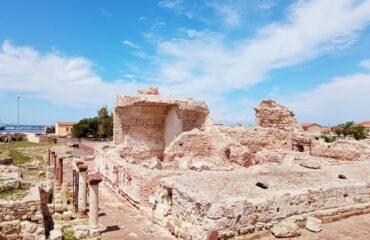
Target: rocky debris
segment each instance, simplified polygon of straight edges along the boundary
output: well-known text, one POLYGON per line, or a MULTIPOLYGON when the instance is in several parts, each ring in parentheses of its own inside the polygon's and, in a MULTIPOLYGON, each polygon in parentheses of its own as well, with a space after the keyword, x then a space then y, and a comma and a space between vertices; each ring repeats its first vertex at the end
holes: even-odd
POLYGON ((89 233, 89 229, 87 225, 77 225, 73 227, 75 237, 77 238, 75 239, 83 239, 88 237, 89 233))
POLYGON ((98 228, 89 228, 89 237, 92 238, 96 238, 100 236, 100 229, 98 228))
POLYGON ((70 211, 65 211, 64 213, 63 211, 63 215, 62 219, 65 221, 70 221, 72 218, 72 212, 70 211))
POLYGON ((333 158, 339 160, 349 160, 349 161, 369 159, 370 157, 370 145, 364 143, 360 141, 352 140, 338 140, 332 143, 327 143, 321 140, 319 141, 314 141, 311 148, 311 155, 316 156, 322 157, 333 158))
MULTIPOLYGON (((290 150, 292 143, 290 139, 291 135, 287 132, 279 129, 254 127, 238 127, 216 126, 210 126, 202 130, 196 129, 183 133, 172 142, 164 151, 164 162, 177 162, 181 163, 180 159, 191 159, 194 161, 203 161, 218 165, 222 165, 234 163, 246 167, 253 165, 255 154, 264 149, 279 149, 290 150)), ((270 161, 278 161, 278 159, 270 161)))
POLYGON ((139 90, 137 91, 137 95, 159 95, 159 91, 157 87, 149 87, 149 88, 141 90, 139 90))
POLYGON ((272 227, 271 231, 274 236, 278 238, 287 238, 300 236, 300 232, 299 228, 295 223, 286 221, 287 222, 281 222, 277 224, 272 227))
POLYGON ((0 165, 9 165, 13 164, 13 158, 9 156, 4 157, 0 158, 0 165))
POLYGON ((268 100, 264 100, 255 108, 256 116, 256 122, 257 126, 265 127, 269 127, 287 130, 293 129, 297 130, 302 131, 302 129, 296 120, 294 113, 285 107, 270 99, 268 100))
POLYGON ((62 231, 60 230, 53 229, 55 230, 50 231, 50 234, 49 239, 52 240, 62 240, 62 231))
POLYGON ((159 169, 161 168, 161 164, 159 160, 156 158, 151 158, 143 162, 142 166, 143 166, 150 169, 159 169))
POLYGON ((306 168, 313 169, 319 169, 321 168, 321 164, 319 162, 315 161, 303 161, 305 162, 300 162, 299 165, 306 168))
POLYGON ((263 149, 255 154, 253 160, 253 165, 271 163, 281 163, 287 155, 288 154, 286 151, 280 150, 273 150, 263 149))
POLYGON ((306 223, 305 227, 310 231, 314 232, 318 232, 322 231, 322 220, 314 217, 307 217, 306 219, 306 223))

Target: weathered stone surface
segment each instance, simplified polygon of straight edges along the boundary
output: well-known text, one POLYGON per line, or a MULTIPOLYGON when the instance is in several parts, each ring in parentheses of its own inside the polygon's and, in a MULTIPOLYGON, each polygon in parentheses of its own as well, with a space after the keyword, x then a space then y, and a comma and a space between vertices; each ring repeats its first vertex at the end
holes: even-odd
POLYGON ((64 221, 68 221, 72 219, 72 212, 70 211, 67 211, 63 212, 63 219, 64 221))
POLYGON ((100 236, 100 232, 99 228, 89 228, 89 237, 91 238, 95 238, 100 236))
POLYGON ((283 130, 271 128, 249 127, 210 126, 202 130, 195 129, 182 134, 177 138, 165 149, 164 156, 164 162, 176 162, 182 159, 192 159, 192 161, 204 161, 219 165, 234 163, 245 167, 252 166, 255 154, 259 151, 265 149, 280 149, 291 150, 292 146, 291 138, 291 134, 283 130))
POLYGON ((49 239, 52 240, 62 240, 62 231, 60 230, 53 229, 55 230, 50 231, 50 234, 49 239))
POLYGON ((306 226, 305 224, 306 229, 307 229, 313 232, 318 232, 322 231, 322 220, 314 217, 307 217, 306 220, 306 226))
POLYGON ((293 129, 298 130, 302 130, 300 126, 296 121, 294 113, 285 107, 281 105, 270 99, 268 100, 264 100, 255 108, 256 114, 256 122, 257 126, 277 128, 287 130, 291 130, 293 129))
POLYGON ((78 239, 83 239, 88 237, 89 233, 89 229, 87 225, 77 225, 73 227, 75 237, 78 239))
POLYGON ((159 95, 159 91, 158 88, 154 87, 149 87, 148 89, 138 90, 137 93, 139 95, 159 95))
POLYGON ((332 143, 326 143, 323 141, 317 141, 313 142, 311 152, 313 156, 333 158, 339 160, 348 160, 352 161, 355 160, 370 159, 370 145, 367 144, 360 141, 352 140, 338 140, 332 143))
POLYGON ((282 222, 277 224, 272 227, 271 231, 274 236, 278 238, 284 238, 295 237, 300 236, 300 233, 299 228, 295 223, 291 222, 282 222))

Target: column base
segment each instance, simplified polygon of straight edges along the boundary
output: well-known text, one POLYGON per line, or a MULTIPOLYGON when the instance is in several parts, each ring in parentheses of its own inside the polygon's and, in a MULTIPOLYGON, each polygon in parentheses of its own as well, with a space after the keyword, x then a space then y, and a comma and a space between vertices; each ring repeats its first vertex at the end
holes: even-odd
POLYGON ((94 228, 89 227, 89 237, 92 238, 99 237, 101 233, 100 234, 100 229, 98 227, 94 228))
POLYGON ((84 219, 88 218, 87 211, 88 213, 87 209, 83 210, 78 210, 78 217, 80 218, 84 218, 84 219))

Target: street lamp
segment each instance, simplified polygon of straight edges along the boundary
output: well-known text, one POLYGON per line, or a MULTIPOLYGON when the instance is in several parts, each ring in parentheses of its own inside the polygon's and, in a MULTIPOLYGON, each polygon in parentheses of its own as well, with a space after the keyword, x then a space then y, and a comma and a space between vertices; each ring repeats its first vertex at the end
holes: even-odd
POLYGON ((18 109, 17 116, 17 140, 19 140, 19 101, 21 97, 21 95, 16 95, 17 101, 17 106, 18 104, 17 111, 18 109))

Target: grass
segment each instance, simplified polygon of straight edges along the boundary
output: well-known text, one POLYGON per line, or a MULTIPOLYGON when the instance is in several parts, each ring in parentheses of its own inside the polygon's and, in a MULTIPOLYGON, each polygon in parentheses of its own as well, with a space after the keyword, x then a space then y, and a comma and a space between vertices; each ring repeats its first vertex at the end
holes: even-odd
POLYGON ((31 158, 28 156, 23 155, 22 153, 16 150, 12 149, 10 151, 10 155, 12 156, 13 160, 13 164, 17 166, 24 164, 31 161, 31 158))
POLYGON ((77 239, 74 234, 74 231, 70 229, 68 230, 64 230, 62 238, 64 239, 62 240, 77 240, 77 239))
POLYGON ((21 187, 17 189, 9 190, 1 192, 0 193, 0 199, 10 200, 14 200, 23 199, 27 194, 27 190, 30 188, 22 184, 22 186, 21 187))

